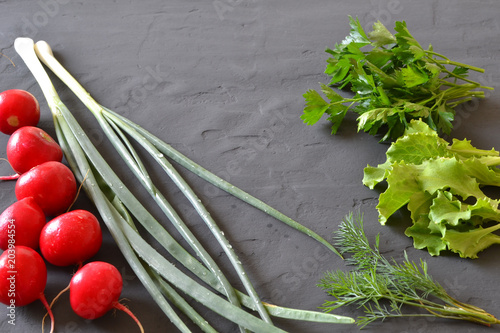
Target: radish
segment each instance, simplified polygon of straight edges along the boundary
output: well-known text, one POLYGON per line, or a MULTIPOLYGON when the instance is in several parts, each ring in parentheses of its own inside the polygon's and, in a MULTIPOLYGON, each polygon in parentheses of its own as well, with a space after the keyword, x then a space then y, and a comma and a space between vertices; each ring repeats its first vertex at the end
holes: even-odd
POLYGON ((0 131, 9 135, 19 128, 26 126, 35 126, 38 124, 40 117, 40 110, 38 101, 32 94, 24 90, 16 89, 11 89, 0 93, 0 131))
POLYGON ((44 212, 46 216, 56 216, 67 210, 73 202, 76 196, 77 190, 76 180, 72 172, 67 166, 60 162, 54 161, 49 161, 34 167, 27 172, 22 174, 17 181, 15 187, 15 193, 18 200, 28 197, 33 197, 35 201, 41 208, 44 212))
POLYGON ((85 210, 74 210, 58 216, 47 223, 43 228, 40 234, 40 249, 43 257, 50 263, 57 266, 68 266, 74 264, 82 265, 85 260, 89 259, 97 253, 102 243, 102 233, 98 219, 91 213, 85 210))
POLYGON ((5 250, 9 247, 9 244, 14 244, 17 246, 26 246, 34 249, 38 249, 40 234, 46 222, 46 218, 41 208, 36 203, 32 197, 28 197, 14 203, 4 210, 0 216, 0 249, 5 250))
POLYGON ((54 161, 61 162, 63 157, 63 153, 61 148, 57 142, 47 133, 42 129, 32 126, 24 126, 14 132, 8 140, 6 151, 8 160, 12 167, 18 174, 22 174, 28 171, 32 168, 47 161, 54 161))
POLYGON ((11 324, 15 324, 15 308, 29 304, 39 299, 46 308, 51 319, 51 333, 54 329, 54 317, 44 295, 44 291, 47 280, 47 271, 45 263, 40 255, 34 250, 28 247, 22 246, 9 246, 9 248, 0 255, 0 302, 7 305, 8 312, 7 316, 12 321, 11 324))
POLYGON ((140 322, 130 310, 118 301, 120 295, 122 291, 123 281, 120 273, 116 267, 108 263, 100 261, 95 261, 86 264, 75 273, 70 282, 70 304, 75 313, 86 319, 95 319, 104 315, 113 308, 126 312, 138 325, 141 331, 144 332, 140 322))

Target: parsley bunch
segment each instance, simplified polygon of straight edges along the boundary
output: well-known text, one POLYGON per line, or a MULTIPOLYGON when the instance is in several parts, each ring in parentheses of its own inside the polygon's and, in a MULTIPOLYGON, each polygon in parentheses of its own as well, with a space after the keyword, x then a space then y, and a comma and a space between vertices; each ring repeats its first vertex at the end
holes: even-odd
POLYGON ((343 220, 334 236, 335 245, 342 254, 351 254, 345 261, 349 264, 355 266, 354 270, 349 272, 339 271, 325 273, 318 286, 335 299, 325 302, 322 307, 325 311, 329 312, 346 305, 356 305, 364 309, 365 315, 358 317, 357 324, 362 328, 377 320, 384 320, 389 318, 412 317, 436 317, 469 321, 489 326, 493 324, 500 324, 499 320, 484 310, 475 306, 458 301, 448 294, 446 290, 429 275, 426 262, 421 259, 419 264, 409 260, 405 252, 404 260, 401 264, 392 259, 388 259, 381 254, 378 247, 379 237, 377 236, 375 245, 371 246, 363 230, 363 221, 362 216, 353 217, 352 213, 343 220), (410 307, 417 311, 410 312, 410 307))
POLYGON ((426 50, 418 43, 408 30, 405 22, 395 22, 396 35, 391 34, 382 23, 376 21, 371 32, 366 34, 358 19, 349 17, 351 29, 349 35, 333 49, 327 48, 326 52, 332 56, 327 60, 326 72, 331 78, 329 84, 321 84, 321 90, 328 100, 327 102, 318 91, 311 89, 304 94, 306 105, 301 118, 307 125, 313 125, 326 113, 332 123, 332 135, 336 133, 349 109, 357 113, 358 131, 362 130, 372 135, 383 134, 382 141, 396 139, 403 134, 411 119, 424 119, 428 125, 439 133, 450 134, 455 114, 455 107, 476 97, 484 98, 484 91, 479 89, 493 90, 467 78, 469 70, 484 73, 483 69, 452 61, 443 55, 434 52, 431 46, 426 50), (353 97, 344 97, 335 91, 332 86, 342 89, 348 87, 355 93, 353 97))

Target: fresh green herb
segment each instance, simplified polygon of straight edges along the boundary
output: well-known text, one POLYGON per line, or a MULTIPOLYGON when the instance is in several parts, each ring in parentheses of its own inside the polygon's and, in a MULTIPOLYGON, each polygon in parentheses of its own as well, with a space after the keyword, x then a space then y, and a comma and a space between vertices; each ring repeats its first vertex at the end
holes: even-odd
POLYGON ((450 133, 455 115, 455 107, 476 97, 485 97, 484 91, 476 89, 494 89, 482 85, 467 78, 469 70, 484 72, 483 69, 453 61, 442 55, 435 52, 431 46, 425 50, 409 32, 404 21, 395 23, 395 35, 391 34, 382 23, 376 21, 371 32, 366 34, 358 19, 349 17, 351 29, 349 35, 333 49, 327 48, 326 52, 330 54, 325 71, 331 78, 329 84, 321 84, 321 90, 328 100, 326 102, 319 92, 311 89, 304 94, 306 105, 301 117, 306 124, 313 125, 326 113, 332 124, 332 134, 336 134, 348 110, 357 113, 358 131, 362 130, 372 135, 383 134, 382 140, 394 140, 403 134, 410 120, 422 118, 433 129, 441 133, 450 133), (330 86, 336 86, 341 89, 350 87, 355 96, 343 97, 330 86))
POLYGON ((419 249, 427 248, 430 254, 439 255, 441 251, 447 249, 460 254, 463 258, 477 258, 477 253, 496 243, 500 243, 500 236, 492 233, 500 228, 500 212, 498 208, 500 201, 489 197, 483 191, 484 186, 500 186, 500 159, 498 151, 477 149, 467 140, 453 140, 452 144, 441 138, 422 121, 412 121, 404 135, 391 144, 386 154, 388 160, 376 167, 367 166, 364 170, 363 184, 373 189, 377 184, 386 180, 388 187, 379 197, 378 209, 380 222, 384 224, 391 215, 405 205, 410 210, 413 225, 406 230, 406 235, 413 238, 415 247, 419 249))
POLYGON ((363 230, 363 217, 359 215, 354 217, 352 213, 343 220, 334 236, 334 245, 344 254, 351 254, 345 261, 356 268, 350 272, 338 271, 325 273, 324 278, 320 281, 319 286, 335 299, 325 302, 322 308, 327 312, 332 311, 340 307, 353 304, 363 308, 366 314, 358 318, 357 323, 361 328, 377 320, 384 320, 389 318, 412 317, 437 317, 469 321, 486 325, 499 324, 500 321, 482 309, 475 306, 463 303, 451 297, 443 287, 432 279, 428 273, 426 261, 420 260, 419 264, 409 260, 406 252, 402 264, 393 259, 388 259, 379 252, 379 236, 377 235, 375 245, 371 246, 363 230), (424 310, 411 312, 405 310, 412 307, 424 310))

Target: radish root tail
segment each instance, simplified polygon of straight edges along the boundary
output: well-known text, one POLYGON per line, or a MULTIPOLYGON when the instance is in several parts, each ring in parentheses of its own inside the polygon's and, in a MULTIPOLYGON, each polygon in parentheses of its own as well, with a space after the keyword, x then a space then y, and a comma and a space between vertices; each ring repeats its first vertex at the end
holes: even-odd
MULTIPOLYGON (((87 172, 79 186, 75 197, 73 201, 69 207, 68 207, 67 211, 68 213, 76 201, 79 196, 80 193, 82 189, 83 185, 86 180, 88 176, 88 174, 90 170, 87 170, 87 172)), ((80 267, 81 269, 81 264, 80 267)))
POLYGON ((144 333, 144 330, 142 325, 135 315, 131 312, 129 308, 122 304, 118 302, 117 301, 114 305, 114 309, 115 308, 122 311, 126 313, 136 322, 139 327, 141 333, 144 333))
POLYGON ((14 62, 13 62, 11 58, 10 58, 6 55, 0 52, 0 55, 8 59, 13 66, 16 67, 14 62))
MULTIPOLYGON (((55 320, 52 312, 51 307, 48 303, 44 294, 41 294, 40 299, 40 300, 43 304, 47 310, 47 314, 48 314, 51 320, 51 328, 50 333, 52 333, 54 332, 55 324, 55 320)), ((44 332, 44 323, 45 315, 42 321, 42 333, 44 332)))
MULTIPOLYGON (((16 180, 18 179, 20 175, 17 173, 9 176, 0 176, 0 180, 5 181, 12 180, 16 180)), ((0 158, 0 161, 6 161, 12 169, 12 167, 10 163, 7 159, 4 158, 0 158)))
MULTIPOLYGON (((62 294, 69 290, 70 285, 68 283, 68 286, 66 287, 57 294, 48 306, 48 311, 42 319, 42 333, 43 333, 43 328, 47 315, 49 315, 49 317, 52 313, 52 311, 51 310, 55 303, 60 297, 62 294)), ((51 316, 51 318, 53 324, 54 321, 51 316)))

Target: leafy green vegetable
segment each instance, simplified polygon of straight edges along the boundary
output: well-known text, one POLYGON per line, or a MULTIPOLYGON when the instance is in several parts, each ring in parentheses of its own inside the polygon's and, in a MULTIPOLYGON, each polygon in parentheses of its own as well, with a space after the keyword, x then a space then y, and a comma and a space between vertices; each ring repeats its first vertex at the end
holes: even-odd
POLYGON ((473 97, 484 98, 484 91, 479 89, 494 89, 482 85, 467 78, 469 69, 484 73, 483 69, 452 61, 446 57, 433 51, 432 46, 425 50, 409 32, 404 21, 395 23, 395 35, 391 34, 382 23, 376 22, 373 26, 373 31, 366 34, 358 19, 349 17, 351 29, 349 35, 332 49, 327 48, 326 52, 330 54, 325 71, 331 78, 329 85, 320 84, 327 101, 316 90, 310 89, 303 95, 306 103, 301 119, 308 125, 316 124, 326 113, 332 124, 332 134, 336 134, 348 110, 358 113, 358 131, 362 130, 371 134, 383 134, 382 140, 395 140, 403 134, 411 119, 423 119, 431 128, 439 133, 450 133, 455 115, 455 108, 458 104, 469 101, 473 97), (342 96, 328 86, 336 86, 341 89, 349 87, 355 95, 349 98, 342 96), (448 64, 454 69, 447 69, 448 64))
POLYGON ((486 325, 499 324, 500 321, 482 309, 475 306, 463 303, 451 297, 444 288, 429 275, 426 262, 421 259, 419 264, 409 260, 405 252, 403 263, 399 264, 393 259, 389 260, 379 252, 379 238, 377 234, 375 246, 371 246, 363 230, 363 220, 362 216, 353 217, 351 212, 340 225, 334 236, 335 244, 342 254, 348 253, 352 255, 346 259, 347 263, 357 268, 350 272, 338 271, 325 273, 318 286, 334 297, 334 301, 325 301, 322 307, 327 312, 332 311, 340 307, 352 304, 363 308, 366 315, 358 317, 357 323, 361 328, 377 320, 384 320, 388 318, 409 317, 438 317, 451 319, 464 320, 486 325), (427 311, 408 312, 404 307, 420 308, 427 311))
POLYGON ((380 196, 378 206, 379 220, 384 225, 392 214, 405 206, 409 209, 413 225, 406 230, 406 235, 413 238, 415 247, 420 249, 427 248, 430 254, 439 255, 441 251, 448 249, 465 258, 477 258, 477 253, 496 243, 500 243, 500 237, 492 233, 500 228, 500 218, 499 201, 489 197, 482 191, 484 186, 500 186, 500 160, 499 153, 493 149, 489 150, 478 149, 472 146, 470 141, 454 139, 451 145, 421 120, 412 120, 404 135, 391 144, 386 154, 387 160, 376 167, 368 166, 364 169, 363 183, 372 189, 380 183, 386 180, 388 187, 380 196))

